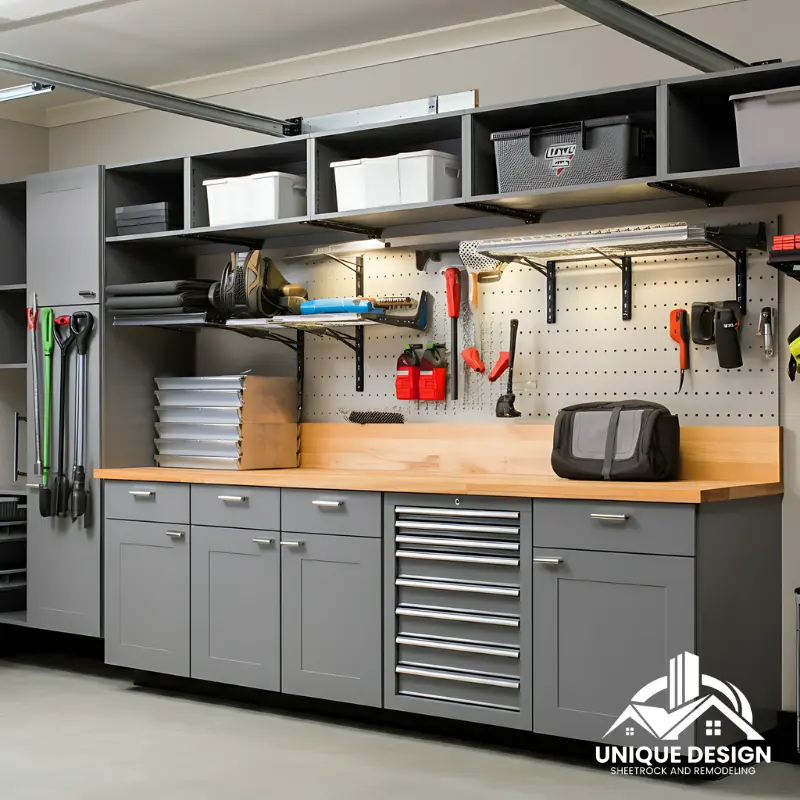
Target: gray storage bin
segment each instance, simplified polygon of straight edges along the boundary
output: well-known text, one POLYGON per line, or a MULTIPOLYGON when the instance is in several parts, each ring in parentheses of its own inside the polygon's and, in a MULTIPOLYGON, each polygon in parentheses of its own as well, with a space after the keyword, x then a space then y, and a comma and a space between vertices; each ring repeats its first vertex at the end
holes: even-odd
POLYGON ((504 193, 619 180, 656 174, 654 121, 645 115, 623 115, 571 123, 493 133, 490 138, 494 142, 499 192, 504 193))
POLYGON ((735 109, 740 166, 753 166, 800 161, 800 139, 797 135, 797 128, 800 123, 800 86, 734 95, 730 97, 735 109))

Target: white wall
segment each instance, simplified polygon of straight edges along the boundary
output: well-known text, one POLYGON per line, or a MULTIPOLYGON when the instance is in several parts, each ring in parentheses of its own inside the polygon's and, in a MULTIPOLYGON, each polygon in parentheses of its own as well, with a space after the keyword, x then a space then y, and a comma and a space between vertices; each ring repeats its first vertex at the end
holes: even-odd
MULTIPOLYGON (((473 88, 480 89, 482 106, 690 74, 691 69, 602 27, 591 27, 416 57, 342 71, 320 61, 319 75, 288 82, 278 76, 273 84, 235 93, 216 93, 210 98, 217 102, 280 117, 320 114, 473 88)), ((49 140, 51 170, 96 163, 107 164, 251 144, 264 140, 256 135, 155 112, 143 111, 52 128, 49 140)), ((778 57, 788 60, 800 58, 800 3, 796 0, 745 0, 669 15, 670 22, 746 61, 778 57)), ((794 675, 795 664, 792 589, 800 584, 800 540, 795 533, 800 514, 800 474, 796 447, 800 433, 800 387, 784 382, 782 386, 782 420, 786 428, 786 497, 784 503, 784 707, 795 708, 794 675)), ((800 284, 786 279, 780 317, 784 336, 800 321, 793 310, 800 304, 800 284)), ((799 230, 798 206, 792 206, 785 220, 787 231, 799 230)))

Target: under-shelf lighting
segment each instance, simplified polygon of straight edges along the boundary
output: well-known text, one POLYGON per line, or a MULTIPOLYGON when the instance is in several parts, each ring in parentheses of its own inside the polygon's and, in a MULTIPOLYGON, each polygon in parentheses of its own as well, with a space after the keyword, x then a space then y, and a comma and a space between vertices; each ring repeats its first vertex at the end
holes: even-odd
POLYGON ((264 251, 273 261, 302 260, 313 258, 324 258, 349 255, 358 255, 368 252, 384 250, 391 247, 391 243, 378 239, 364 240, 340 243, 310 248, 306 247, 292 248, 279 251, 264 251))
POLYGON ((33 83, 12 87, 4 89, 0 89, 0 102, 11 101, 54 91, 56 86, 34 82, 33 83))

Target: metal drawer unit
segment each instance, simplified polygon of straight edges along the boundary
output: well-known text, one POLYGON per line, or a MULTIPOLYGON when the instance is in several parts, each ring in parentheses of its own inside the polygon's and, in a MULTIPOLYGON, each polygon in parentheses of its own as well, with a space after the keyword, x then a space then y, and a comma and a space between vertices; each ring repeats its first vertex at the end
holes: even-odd
POLYGON ((531 730, 531 635, 529 614, 531 583, 531 501, 476 498, 386 495, 384 508, 385 600, 385 704, 388 708, 531 730))

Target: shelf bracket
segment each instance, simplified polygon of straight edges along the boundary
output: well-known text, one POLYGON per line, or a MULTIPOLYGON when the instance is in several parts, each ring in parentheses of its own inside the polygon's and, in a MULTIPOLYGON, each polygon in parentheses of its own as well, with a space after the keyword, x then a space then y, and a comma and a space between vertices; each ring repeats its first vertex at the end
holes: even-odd
POLYGON ((183 234, 181 238, 196 240, 212 243, 229 245, 239 247, 246 247, 250 250, 258 250, 262 248, 263 244, 263 240, 251 240, 233 239, 228 237, 211 234, 196 234, 191 233, 187 234, 183 234))
MULTIPOLYGON (((364 372, 365 350, 365 333, 363 327, 357 327, 355 331, 355 343, 356 379, 356 392, 364 393, 364 372)), ((357 256, 355 264, 355 272, 356 296, 361 298, 364 294, 364 256, 357 256)))
POLYGON ((622 273, 622 317, 623 321, 630 321, 632 318, 632 256, 626 255, 621 257, 621 263, 618 265, 622 273))
POLYGON ((521 220, 526 224, 535 224, 540 222, 542 216, 541 212, 507 207, 485 202, 467 202, 454 204, 458 207, 490 214, 495 214, 521 220))
POLYGON ((555 324, 556 320, 556 261, 548 261, 544 266, 528 258, 518 260, 535 270, 546 278, 546 318, 547 324, 555 324))
POLYGON ((369 239, 382 239, 383 229, 369 226, 365 226, 338 220, 310 220, 303 221, 299 224, 350 233, 364 236, 369 239))
POLYGON ((747 271, 748 255, 747 250, 739 250, 733 254, 735 266, 736 299, 743 315, 745 315, 747 310, 747 271))
POLYGON ((704 201, 708 207, 718 207, 723 206, 727 198, 727 194, 717 193, 698 187, 688 184, 676 181, 658 181, 654 182, 647 182, 649 187, 692 198, 704 201))

